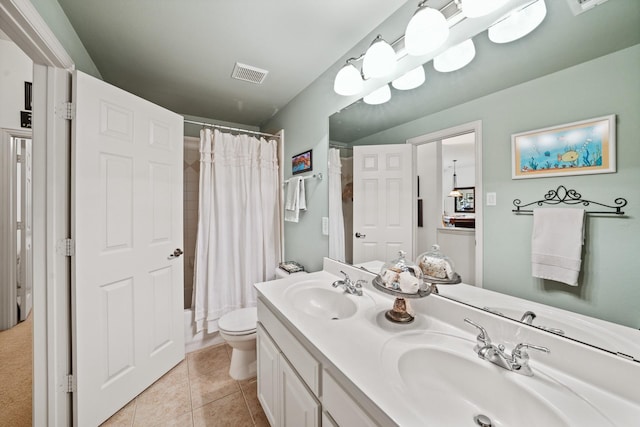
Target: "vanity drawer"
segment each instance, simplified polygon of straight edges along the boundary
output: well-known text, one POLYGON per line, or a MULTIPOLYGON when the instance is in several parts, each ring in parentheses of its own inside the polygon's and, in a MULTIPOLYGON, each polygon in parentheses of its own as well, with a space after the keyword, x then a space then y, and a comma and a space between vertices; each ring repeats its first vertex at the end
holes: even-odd
POLYGON ((322 388, 323 392, 322 399, 322 403, 323 409, 327 411, 338 426, 345 427, 374 427, 378 425, 364 412, 359 405, 333 378, 325 369, 322 375, 322 388))
POLYGON ((288 330, 283 325, 279 319, 258 299, 258 320, 267 331, 286 358, 316 397, 319 396, 320 386, 320 364, 288 330))

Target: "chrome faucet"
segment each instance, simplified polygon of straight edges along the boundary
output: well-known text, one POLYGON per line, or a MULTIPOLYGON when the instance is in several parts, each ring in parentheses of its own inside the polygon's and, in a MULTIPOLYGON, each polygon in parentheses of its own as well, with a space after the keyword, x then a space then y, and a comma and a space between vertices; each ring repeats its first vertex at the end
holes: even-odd
POLYGON ((496 346, 491 341, 485 328, 469 319, 465 317, 464 321, 478 329, 477 343, 474 350, 480 358, 488 361, 507 370, 528 376, 533 376, 533 372, 529 365, 529 356, 526 349, 532 349, 549 353, 549 348, 526 343, 521 343, 516 346, 510 355, 505 352, 505 345, 500 345, 496 346))
POLYGON ((525 323, 531 325, 558 335, 563 335, 565 334, 564 330, 556 328, 546 326, 542 325, 538 326, 539 325, 533 325, 533 320, 538 316, 532 311, 526 311, 521 318, 520 321, 525 323))
POLYGON ((521 318, 520 321, 531 325, 533 322, 533 320, 538 316, 532 311, 526 311, 521 318))
POLYGON ((362 284, 366 282, 363 280, 358 280, 354 283, 344 271, 339 271, 346 277, 342 280, 338 280, 332 283, 333 287, 343 286, 345 292, 354 295, 361 296, 363 295, 362 284))

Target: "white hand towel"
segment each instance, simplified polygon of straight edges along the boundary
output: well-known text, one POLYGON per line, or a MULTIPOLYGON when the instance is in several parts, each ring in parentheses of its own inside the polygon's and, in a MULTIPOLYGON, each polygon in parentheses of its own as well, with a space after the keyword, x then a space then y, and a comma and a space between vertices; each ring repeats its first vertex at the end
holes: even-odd
POLYGON ((577 281, 581 266, 581 256, 584 239, 584 210, 569 208, 549 208, 545 209, 534 209, 534 215, 532 235, 532 276, 561 282, 573 286, 578 286, 577 281))
POLYGON ((306 205, 304 185, 304 180, 300 177, 296 177, 288 180, 287 183, 287 189, 285 201, 285 221, 298 223, 299 219, 299 210, 306 210, 306 205))

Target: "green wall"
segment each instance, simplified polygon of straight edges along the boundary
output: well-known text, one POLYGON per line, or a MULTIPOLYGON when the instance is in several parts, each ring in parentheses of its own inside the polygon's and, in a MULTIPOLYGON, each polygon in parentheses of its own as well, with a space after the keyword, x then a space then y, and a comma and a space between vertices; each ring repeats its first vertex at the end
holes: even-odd
MULTIPOLYGON (((637 307, 640 296, 640 288, 635 279, 635 256, 640 253, 636 239, 640 238, 640 223, 636 211, 640 197, 640 81, 636 76, 640 66, 640 44, 594 60, 452 107, 359 141, 368 144, 402 142, 408 138, 477 120, 483 122, 483 178, 484 192, 497 192, 497 205, 484 207, 484 287, 638 328, 640 324, 640 311, 637 307), (627 197, 626 217, 588 217, 580 286, 572 287, 532 278, 530 271, 530 240, 532 217, 512 214, 512 199, 519 198, 524 201, 538 200, 550 189, 554 189, 561 184, 575 189, 588 199, 610 203, 617 197, 627 197), (518 180, 511 180, 510 136, 514 133, 601 116, 617 114, 617 145, 618 173, 518 180)), ((336 99, 321 90, 331 82, 317 81, 270 123, 286 129, 287 155, 308 148, 326 152, 328 143, 328 116, 341 107, 336 99)), ((326 183, 322 183, 322 192, 312 196, 312 211, 298 224, 288 224, 285 230, 286 257, 320 269, 320 257, 327 255, 327 238, 320 235, 320 216, 327 215, 326 183)))
POLYGON ((74 62, 77 69, 102 80, 102 76, 79 38, 77 34, 57 0, 31 0, 31 2, 70 56, 74 62))

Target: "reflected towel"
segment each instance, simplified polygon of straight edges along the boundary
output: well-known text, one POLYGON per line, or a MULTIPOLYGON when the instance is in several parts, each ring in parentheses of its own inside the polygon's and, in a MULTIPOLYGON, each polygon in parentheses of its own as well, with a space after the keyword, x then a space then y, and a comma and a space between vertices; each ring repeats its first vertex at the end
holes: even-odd
POLYGON ((285 201, 285 221, 298 223, 299 219, 299 210, 306 210, 306 205, 304 179, 300 177, 294 177, 287 180, 287 189, 285 201))
POLYGON ((547 209, 534 209, 534 215, 532 235, 532 276, 561 282, 573 286, 578 286, 577 281, 581 266, 581 256, 584 239, 584 210, 568 208, 551 208, 547 209))

